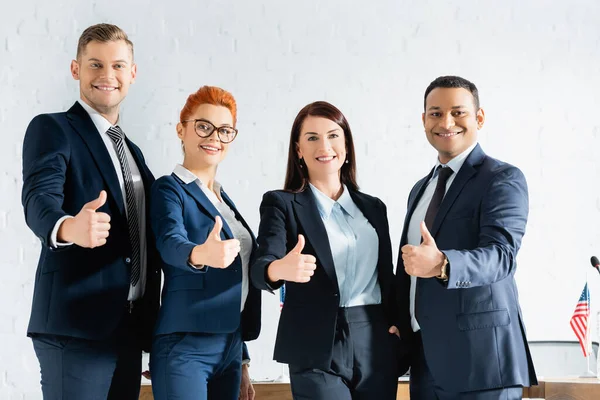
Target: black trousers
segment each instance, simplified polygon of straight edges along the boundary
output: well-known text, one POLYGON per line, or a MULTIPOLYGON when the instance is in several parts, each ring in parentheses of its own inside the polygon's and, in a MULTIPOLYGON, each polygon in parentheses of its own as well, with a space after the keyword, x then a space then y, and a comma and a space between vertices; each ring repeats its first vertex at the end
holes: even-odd
POLYGON ((522 399, 522 394, 523 390, 521 386, 501 388, 479 391, 458 393, 448 392, 437 386, 429 369, 426 361, 420 332, 415 333, 415 342, 414 357, 410 373, 410 398, 422 400, 511 400, 522 399))
POLYGON ((294 400, 395 400, 398 381, 397 372, 396 347, 399 343, 398 337, 389 333, 382 306, 378 305, 371 305, 344 308, 340 308, 337 316, 336 331, 333 346, 333 358, 329 369, 323 370, 289 365, 292 392, 294 400))

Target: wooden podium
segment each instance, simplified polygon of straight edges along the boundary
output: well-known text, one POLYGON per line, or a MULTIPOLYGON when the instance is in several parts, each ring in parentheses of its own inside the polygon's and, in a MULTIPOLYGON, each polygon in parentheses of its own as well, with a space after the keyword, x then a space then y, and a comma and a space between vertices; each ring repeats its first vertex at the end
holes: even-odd
MULTIPOLYGON (((539 398, 549 400, 600 400, 600 380, 596 378, 547 378, 540 380, 540 385, 529 388, 524 388, 523 398, 539 398)), ((292 400, 289 383, 253 382, 256 393, 255 400, 292 400)), ((409 393, 408 380, 402 377, 398 385, 397 400, 410 400, 409 393)), ((139 400, 153 400, 151 385, 142 385, 139 400)))

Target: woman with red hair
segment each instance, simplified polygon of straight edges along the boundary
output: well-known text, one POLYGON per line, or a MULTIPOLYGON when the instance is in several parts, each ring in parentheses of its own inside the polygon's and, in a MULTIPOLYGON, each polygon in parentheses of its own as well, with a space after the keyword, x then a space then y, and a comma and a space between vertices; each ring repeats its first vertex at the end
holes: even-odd
POLYGON ((162 303, 154 335, 150 364, 154 399, 159 400, 173 399, 216 400, 253 399, 254 392, 249 380, 247 366, 248 356, 245 341, 257 339, 260 329, 260 292, 249 284, 249 264, 256 247, 256 241, 250 229, 216 178, 218 165, 225 157, 231 142, 237 137, 236 120, 236 101, 230 93, 217 87, 204 86, 188 97, 176 128, 184 155, 183 163, 176 165, 172 174, 158 179, 152 187, 151 214, 152 227, 163 263, 165 281, 162 294, 162 303))

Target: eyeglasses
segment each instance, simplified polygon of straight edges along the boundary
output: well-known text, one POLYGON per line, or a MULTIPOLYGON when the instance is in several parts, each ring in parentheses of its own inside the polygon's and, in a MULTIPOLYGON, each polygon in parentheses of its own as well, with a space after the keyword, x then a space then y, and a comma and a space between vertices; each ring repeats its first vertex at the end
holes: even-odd
POLYGON ((194 126, 195 132, 199 137, 204 138, 209 138, 216 130, 219 140, 223 143, 229 143, 233 141, 237 135, 238 131, 237 129, 227 126, 217 127, 209 121, 204 119, 192 119, 188 120, 181 121, 182 123, 189 122, 194 122, 194 126))

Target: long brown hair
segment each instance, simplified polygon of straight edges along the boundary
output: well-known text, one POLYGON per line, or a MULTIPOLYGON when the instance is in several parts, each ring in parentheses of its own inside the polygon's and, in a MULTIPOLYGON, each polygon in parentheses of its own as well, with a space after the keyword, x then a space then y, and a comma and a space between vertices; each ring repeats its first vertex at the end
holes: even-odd
POLYGON ((292 126, 289 143, 287 169, 284 186, 284 190, 295 193, 301 192, 307 188, 309 183, 307 167, 303 166, 297 154, 296 148, 304 121, 309 116, 326 118, 334 122, 340 126, 344 132, 347 157, 347 163, 344 162, 341 167, 340 176, 341 183, 346 185, 351 190, 357 191, 359 188, 356 182, 356 166, 354 145, 351 130, 347 120, 340 110, 328 102, 322 101, 318 101, 309 104, 302 108, 296 117, 292 126))

